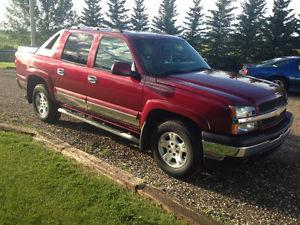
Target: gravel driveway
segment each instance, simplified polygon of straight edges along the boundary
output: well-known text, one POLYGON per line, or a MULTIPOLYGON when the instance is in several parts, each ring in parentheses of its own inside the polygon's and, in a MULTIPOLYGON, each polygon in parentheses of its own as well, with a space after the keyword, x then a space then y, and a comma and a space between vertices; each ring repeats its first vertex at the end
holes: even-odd
POLYGON ((150 155, 138 151, 138 147, 124 140, 96 128, 63 116, 57 124, 53 125, 44 124, 35 117, 32 108, 23 97, 25 93, 19 89, 15 80, 14 71, 6 70, 0 70, 0 121, 34 128, 47 134, 54 135, 79 148, 97 156, 106 161, 130 172, 143 179, 148 183, 172 195, 184 204, 189 205, 226 224, 300 224, 300 95, 293 95, 289 102, 289 109, 294 115, 294 122, 292 131, 286 143, 272 155, 254 162, 241 163, 234 161, 227 161, 220 163, 211 161, 207 163, 207 172, 196 176, 186 181, 182 181, 171 178, 158 169, 150 155))

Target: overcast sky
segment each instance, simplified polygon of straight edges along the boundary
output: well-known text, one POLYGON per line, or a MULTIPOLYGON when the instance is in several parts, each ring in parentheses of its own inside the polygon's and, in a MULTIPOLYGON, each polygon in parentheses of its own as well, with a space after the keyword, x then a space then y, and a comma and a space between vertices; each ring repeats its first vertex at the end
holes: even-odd
MULTIPOLYGON (((178 24, 182 24, 183 21, 186 13, 192 5, 193 0, 177 0, 176 5, 177 3, 177 10, 179 14, 178 17, 178 24)), ((159 5, 162 0, 145 0, 145 3, 146 7, 151 19, 151 21, 153 17, 157 15, 158 11, 159 5)), ((9 4, 10 0, 0 0, 1 1, 0 14, 0 22, 1 22, 5 19, 6 9, 6 8, 9 4)), ((205 12, 206 11, 210 9, 214 9, 216 0, 202 0, 202 4, 204 8, 205 12)), ((290 8, 294 9, 295 13, 300 14, 300 0, 292 0, 290 7, 290 8)), ((84 0, 73 0, 75 9, 79 14, 82 9, 84 5, 84 0)), ((130 9, 132 8, 134 4, 134 0, 127 0, 126 7, 130 9)), ((109 0, 102 0, 101 3, 103 10, 103 11, 107 11, 107 6, 106 2, 109 0)), ((244 0, 236 0, 234 4, 235 6, 239 7, 240 5, 244 0)), ((269 10, 271 9, 273 0, 267 0, 269 10)), ((237 14, 240 10, 241 9, 237 9, 237 14)))

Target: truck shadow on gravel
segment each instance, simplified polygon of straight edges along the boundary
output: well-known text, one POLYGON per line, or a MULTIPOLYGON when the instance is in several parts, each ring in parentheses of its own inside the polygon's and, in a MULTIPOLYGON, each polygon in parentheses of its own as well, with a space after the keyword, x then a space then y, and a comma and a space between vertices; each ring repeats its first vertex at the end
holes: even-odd
POLYGON ((275 210, 289 216, 295 218, 299 218, 300 204, 300 148, 300 137, 292 135, 290 135, 286 143, 272 154, 259 159, 254 159, 244 162, 228 159, 222 162, 218 162, 211 160, 207 160, 208 178, 194 177, 187 181, 193 185, 237 199, 247 202, 263 209, 275 210))
MULTIPOLYGON (((99 138, 101 137, 106 138, 108 138, 117 143, 125 146, 129 146, 134 149, 138 151, 139 151, 139 149, 137 145, 127 140, 105 131, 101 129, 83 122, 78 122, 62 120, 58 120, 60 121, 54 124, 56 125, 54 126, 64 128, 75 131, 80 132, 80 135, 85 135, 89 136, 92 134, 99 138)), ((79 141, 77 138, 75 142, 79 141)))
MULTIPOLYGON (((240 201, 255 205, 263 210, 275 210, 289 216, 295 218, 299 218, 300 194, 299 187, 300 173, 299 169, 300 159, 300 137, 292 135, 290 135, 287 141, 282 147, 272 154, 263 158, 250 160, 246 162, 228 159, 221 162, 210 160, 206 161, 207 172, 205 175, 199 174, 181 182, 184 182, 196 188, 201 188, 221 194, 240 201)), ((118 144, 128 147, 131 151, 135 151, 139 154, 143 154, 147 157, 152 157, 147 153, 139 152, 138 146, 126 140, 87 124, 81 122, 77 123, 61 120, 55 126, 81 132, 80 136, 90 137, 92 134, 96 138, 100 136, 104 138, 110 139, 118 144)), ((95 152, 88 152, 93 154, 95 152)), ((101 146, 103 143, 99 143, 101 146)))

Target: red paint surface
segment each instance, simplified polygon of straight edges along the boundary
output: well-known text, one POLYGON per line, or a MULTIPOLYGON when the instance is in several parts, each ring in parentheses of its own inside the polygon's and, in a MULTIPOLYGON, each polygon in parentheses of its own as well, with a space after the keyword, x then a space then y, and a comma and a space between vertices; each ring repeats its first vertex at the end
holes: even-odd
POLYGON ((145 76, 135 50, 132 44, 135 38, 144 38, 148 34, 132 35, 125 33, 118 33, 91 31, 65 30, 56 49, 51 57, 47 57, 33 54, 16 53, 16 65, 17 79, 27 79, 31 75, 39 76, 44 79, 50 92, 53 93, 58 90, 94 103, 103 106, 140 118, 140 127, 137 129, 127 125, 121 121, 109 120, 91 112, 82 112, 95 118, 106 121, 136 133, 139 133, 150 112, 157 109, 172 112, 192 120, 203 130, 210 130, 217 133, 230 133, 232 120, 228 106, 243 105, 251 105, 256 106, 265 101, 275 98, 274 93, 278 91, 273 84, 248 77, 243 77, 233 74, 220 71, 210 72, 200 72, 169 76, 166 78, 158 78, 145 76), (125 40, 129 47, 135 60, 137 71, 140 75, 139 79, 123 76, 114 75, 109 72, 93 68, 93 64, 100 40, 103 35, 112 36, 125 40), (78 65, 60 60, 64 45, 71 32, 80 32, 89 33, 94 35, 94 39, 89 56, 87 66, 78 65), (92 84, 87 81, 88 75, 96 76, 98 80, 96 84, 92 84), (65 71, 65 76, 61 76, 57 75, 57 68, 63 68, 65 71))

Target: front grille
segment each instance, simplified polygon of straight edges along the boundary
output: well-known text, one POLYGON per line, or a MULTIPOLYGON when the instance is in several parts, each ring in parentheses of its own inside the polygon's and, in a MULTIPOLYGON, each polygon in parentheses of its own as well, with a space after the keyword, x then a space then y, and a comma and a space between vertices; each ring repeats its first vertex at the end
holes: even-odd
POLYGON ((278 98, 261 104, 259 106, 260 114, 262 114, 276 110, 278 108, 287 104, 287 100, 286 96, 282 96, 278 98))
POLYGON ((263 129, 267 129, 273 127, 277 125, 284 119, 286 111, 285 113, 285 111, 278 116, 262 120, 260 123, 260 127, 263 129))

